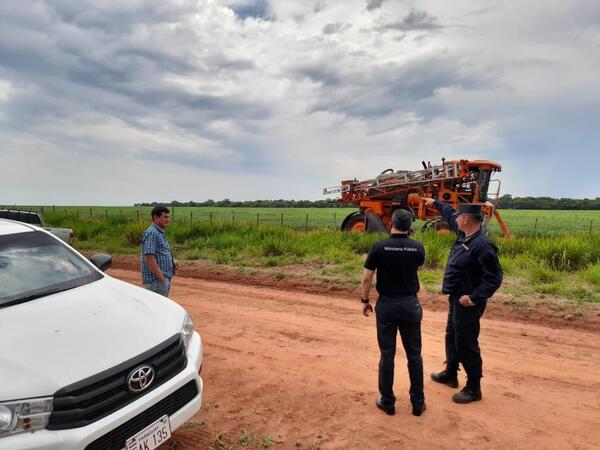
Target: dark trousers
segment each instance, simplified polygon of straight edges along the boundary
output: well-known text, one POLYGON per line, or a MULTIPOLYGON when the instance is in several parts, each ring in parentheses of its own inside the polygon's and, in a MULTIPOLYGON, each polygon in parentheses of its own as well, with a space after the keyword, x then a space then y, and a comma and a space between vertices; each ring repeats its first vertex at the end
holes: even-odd
POLYGON ((413 296, 394 299, 380 296, 375 308, 376 312, 377 332, 378 342, 381 354, 379 366, 379 389, 384 405, 394 405, 396 398, 393 392, 394 370, 394 362, 396 351, 396 338, 399 331, 408 362, 408 370, 411 384, 409 392, 412 404, 421 406, 424 402, 423 383, 423 364, 421 354, 421 328, 422 310, 417 297, 413 296))
POLYGON ((465 307, 459 304, 460 296, 450 295, 449 300, 449 310, 446 329, 445 341, 447 372, 457 372, 460 363, 462 364, 466 373, 468 378, 467 387, 471 388, 478 391, 480 387, 480 379, 482 376, 482 360, 478 340, 480 329, 480 319, 484 312, 486 307, 486 300, 472 307, 465 307))

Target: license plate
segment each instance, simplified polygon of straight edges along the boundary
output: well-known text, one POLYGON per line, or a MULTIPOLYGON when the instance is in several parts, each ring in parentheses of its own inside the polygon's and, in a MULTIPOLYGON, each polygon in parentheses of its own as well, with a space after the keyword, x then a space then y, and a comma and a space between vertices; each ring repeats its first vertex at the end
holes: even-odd
POLYGON ((171 433, 169 417, 165 415, 126 441, 126 450, 153 450, 157 448, 171 437, 171 433))

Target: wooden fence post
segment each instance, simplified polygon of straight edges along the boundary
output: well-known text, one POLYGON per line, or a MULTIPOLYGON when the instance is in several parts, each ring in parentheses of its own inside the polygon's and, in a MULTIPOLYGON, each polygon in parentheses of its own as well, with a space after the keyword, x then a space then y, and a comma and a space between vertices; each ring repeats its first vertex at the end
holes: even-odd
POLYGON ((307 233, 308 229, 309 215, 307 212, 306 216, 305 225, 305 230, 307 233))
POLYGON ((209 214, 210 219, 210 223, 212 226, 213 222, 213 215, 212 210, 209 214))

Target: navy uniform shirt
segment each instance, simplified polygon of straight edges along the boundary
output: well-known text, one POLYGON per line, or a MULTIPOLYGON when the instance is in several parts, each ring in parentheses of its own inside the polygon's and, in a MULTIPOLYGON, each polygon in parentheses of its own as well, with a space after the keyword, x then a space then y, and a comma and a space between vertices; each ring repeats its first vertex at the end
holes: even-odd
POLYGON ((420 287, 417 272, 418 267, 424 263, 425 257, 425 251, 422 243, 414 240, 403 234, 391 234, 388 239, 375 242, 370 250, 364 265, 365 268, 373 271, 377 270, 377 277, 376 288, 379 294, 391 298, 408 296, 417 294, 420 287))
POLYGON ((449 256, 444 275, 442 291, 447 294, 460 295, 468 295, 475 304, 485 301, 492 296, 500 286, 503 276, 498 257, 498 250, 495 244, 480 230, 467 238, 458 228, 456 221, 457 213, 452 207, 436 200, 434 205, 456 234, 457 238, 449 256))

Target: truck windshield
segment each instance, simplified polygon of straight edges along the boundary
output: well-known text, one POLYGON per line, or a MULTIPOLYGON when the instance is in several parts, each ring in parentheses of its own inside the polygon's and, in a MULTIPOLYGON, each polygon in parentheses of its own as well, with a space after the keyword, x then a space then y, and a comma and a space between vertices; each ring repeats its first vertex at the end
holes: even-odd
POLYGON ((87 284, 102 278, 101 274, 92 269, 82 258, 62 243, 42 232, 36 231, 0 236, 0 308, 24 302, 87 284))

